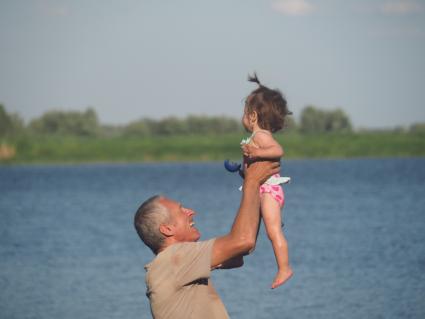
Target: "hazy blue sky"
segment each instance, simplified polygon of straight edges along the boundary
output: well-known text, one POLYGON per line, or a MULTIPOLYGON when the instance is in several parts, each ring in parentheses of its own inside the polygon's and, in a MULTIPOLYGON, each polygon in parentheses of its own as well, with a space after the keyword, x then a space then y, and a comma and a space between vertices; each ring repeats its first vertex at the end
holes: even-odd
POLYGON ((304 106, 310 104, 329 109, 341 106, 349 115, 357 127, 387 127, 425 121, 425 1, 413 0, 220 0, 211 1, 193 0, 118 0, 114 1, 68 0, 0 0, 0 100, 10 112, 19 112, 27 121, 51 109, 84 109, 88 106, 95 107, 102 123, 124 123, 147 116, 157 118, 169 115, 206 114, 240 117, 243 107, 243 99, 255 86, 245 81, 247 73, 256 70, 264 84, 281 89, 286 95, 291 109, 297 117, 304 106))

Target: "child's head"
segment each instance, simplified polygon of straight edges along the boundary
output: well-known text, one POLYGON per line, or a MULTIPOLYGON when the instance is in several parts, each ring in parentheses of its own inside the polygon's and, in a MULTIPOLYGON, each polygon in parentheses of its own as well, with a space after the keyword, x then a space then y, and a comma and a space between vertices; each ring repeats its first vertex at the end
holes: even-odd
POLYGON ((259 87, 250 93, 250 95, 246 98, 243 123, 246 128, 249 129, 249 123, 256 122, 259 128, 274 132, 278 131, 283 128, 286 115, 292 114, 287 107, 287 101, 280 91, 276 89, 272 90, 262 85, 258 79, 256 74, 254 72, 254 76, 248 76, 248 81, 257 83, 259 87))

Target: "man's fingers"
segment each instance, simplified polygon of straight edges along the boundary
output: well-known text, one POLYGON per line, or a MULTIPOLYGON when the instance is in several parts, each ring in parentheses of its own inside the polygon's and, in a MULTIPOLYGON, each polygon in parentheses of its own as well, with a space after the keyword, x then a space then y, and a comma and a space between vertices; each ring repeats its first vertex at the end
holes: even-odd
POLYGON ((269 162, 269 169, 273 171, 277 171, 275 170, 279 171, 280 169, 280 162, 276 161, 272 162, 269 162))
POLYGON ((280 166, 280 162, 278 161, 273 161, 272 163, 271 161, 272 167, 273 168, 279 168, 280 166))
POLYGON ((272 175, 278 174, 280 171, 280 169, 279 168, 275 168, 274 170, 273 168, 272 175))
POLYGON ((247 167, 245 162, 245 172, 246 172, 255 179, 257 179, 262 183, 272 176, 280 172, 280 162, 278 161, 259 161, 253 163, 247 167))
POLYGON ((280 162, 274 162, 273 165, 273 169, 278 170, 280 170, 280 162))

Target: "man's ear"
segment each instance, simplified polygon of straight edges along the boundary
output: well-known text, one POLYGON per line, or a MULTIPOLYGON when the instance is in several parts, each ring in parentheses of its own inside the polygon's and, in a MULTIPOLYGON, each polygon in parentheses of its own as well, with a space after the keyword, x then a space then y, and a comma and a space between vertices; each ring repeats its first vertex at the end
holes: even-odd
POLYGON ((164 236, 169 237, 173 235, 174 233, 172 225, 165 224, 161 224, 159 227, 159 230, 164 236))

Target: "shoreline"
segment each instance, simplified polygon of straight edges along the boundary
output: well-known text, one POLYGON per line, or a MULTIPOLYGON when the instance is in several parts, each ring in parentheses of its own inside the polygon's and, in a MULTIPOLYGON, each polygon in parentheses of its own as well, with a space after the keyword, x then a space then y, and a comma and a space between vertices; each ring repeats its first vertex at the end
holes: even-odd
MULTIPOLYGON (((221 160, 198 160, 195 159, 191 160, 171 160, 149 161, 71 161, 67 162, 57 161, 47 161, 17 162, 8 162, 10 163, 0 162, 0 168, 13 167, 27 167, 35 166, 39 167, 46 166, 60 166, 64 167, 71 166, 115 166, 138 165, 159 165, 182 164, 215 164, 217 163, 222 164, 225 159, 221 160)), ((284 158, 282 162, 314 161, 345 161, 358 160, 362 161, 373 160, 418 160, 425 159, 425 156, 361 156, 357 157, 324 157, 284 158)))

